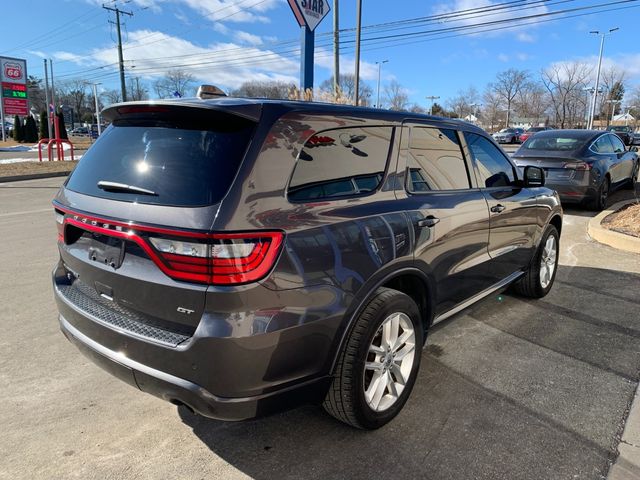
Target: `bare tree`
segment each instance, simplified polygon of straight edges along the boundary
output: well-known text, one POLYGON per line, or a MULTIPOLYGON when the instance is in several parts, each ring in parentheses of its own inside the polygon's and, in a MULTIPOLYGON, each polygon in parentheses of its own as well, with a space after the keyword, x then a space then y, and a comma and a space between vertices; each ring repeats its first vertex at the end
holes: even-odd
POLYGON ((504 114, 504 110, 501 106, 502 100, 491 88, 487 88, 482 99, 483 101, 482 116, 485 123, 484 127, 489 129, 489 131, 493 131, 501 126, 505 116, 504 114))
POLYGON ((127 86, 128 100, 131 101, 138 101, 145 100, 149 99, 149 91, 146 85, 142 82, 141 82, 139 77, 129 77, 127 86))
POLYGON ((554 64, 542 71, 542 81, 549 94, 550 102, 554 111, 556 124, 563 128, 577 124, 579 119, 584 117, 587 99, 584 92, 591 73, 591 66, 582 62, 563 62, 554 64))
POLYGON ((396 80, 392 80, 389 84, 385 86, 384 91, 385 101, 389 110, 406 110, 409 104, 409 100, 408 95, 405 89, 396 80))
POLYGON ((297 86, 294 84, 281 81, 249 81, 243 83, 239 88, 231 92, 232 96, 242 97, 257 98, 284 99, 289 98, 289 92, 297 86))
MULTIPOLYGON (((340 97, 344 99, 349 103, 353 103, 355 100, 355 76, 352 74, 341 74, 339 77, 339 81, 340 97)), ((359 87, 359 100, 361 106, 369 106, 373 92, 371 87, 360 78, 359 87)), ((333 76, 321 82, 319 89, 324 92, 333 92, 333 76)))
POLYGON ((628 108, 631 115, 635 117, 635 124, 638 125, 640 118, 640 85, 637 85, 631 92, 628 96, 627 102, 626 103, 628 108))
POLYGON ((522 117, 532 119, 533 124, 539 124, 541 120, 547 116, 546 113, 549 107, 548 97, 547 92, 543 85, 537 82, 528 82, 522 89, 518 95, 514 100, 514 110, 522 117))
POLYGON ((514 68, 498 73, 494 82, 488 85, 489 87, 497 97, 501 99, 506 107, 507 114, 506 119, 506 126, 508 127, 510 123, 510 118, 512 106, 514 99, 518 96, 520 92, 530 80, 530 76, 527 71, 514 69, 514 68))
POLYGON ((628 74, 625 70, 621 69, 614 65, 603 69, 601 73, 601 87, 604 93, 597 98, 599 99, 598 112, 603 116, 607 118, 610 113, 611 107, 609 100, 620 100, 620 87, 622 87, 622 94, 626 86, 626 82, 628 74))
POLYGON ((421 106, 416 103, 414 103, 408 107, 408 111, 419 114, 427 114, 428 112, 429 111, 425 108, 421 106))
POLYGON ((467 89, 458 91, 457 96, 450 98, 447 102, 447 107, 452 111, 460 118, 464 118, 471 114, 475 114, 477 110, 475 105, 479 103, 479 94, 477 90, 474 86, 469 86, 467 89))
POLYGON ((184 96, 189 94, 194 87, 195 77, 190 73, 184 71, 182 70, 174 69, 166 72, 164 76, 155 82, 154 87, 156 93, 159 98, 166 98, 176 96, 184 96))
POLYGON ((111 89, 110 90, 106 90, 101 93, 101 98, 102 96, 103 102, 107 105, 111 105, 109 104, 117 103, 122 101, 121 93, 119 90, 111 89))
POLYGON ((85 80, 79 79, 72 79, 56 84, 56 89, 58 93, 60 103, 70 105, 76 114, 78 119, 89 109, 87 104, 88 94, 88 86, 85 80))

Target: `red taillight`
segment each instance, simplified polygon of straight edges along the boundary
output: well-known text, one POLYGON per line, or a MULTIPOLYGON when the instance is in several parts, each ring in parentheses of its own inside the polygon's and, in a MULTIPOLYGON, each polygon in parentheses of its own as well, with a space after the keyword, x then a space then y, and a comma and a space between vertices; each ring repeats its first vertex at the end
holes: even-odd
POLYGON ((567 169, 580 170, 590 170, 592 166, 588 163, 579 161, 580 162, 573 162, 565 163, 563 164, 563 168, 567 169))
POLYGON ((266 276, 275 264, 285 235, 281 232, 263 231, 243 233, 210 233, 175 230, 115 221, 102 218, 90 217, 56 205, 56 222, 58 226, 58 241, 65 243, 64 232, 67 225, 102 235, 106 235, 134 242, 140 246, 154 263, 169 277, 178 280, 217 285, 233 285, 254 282, 266 276))
POLYGON ((174 278, 217 285, 229 285, 254 282, 262 278, 271 270, 279 253, 283 238, 283 234, 279 232, 256 232, 237 234, 212 234, 205 241, 189 242, 184 239, 174 240, 163 237, 150 237, 149 241, 170 271, 165 273, 174 278))

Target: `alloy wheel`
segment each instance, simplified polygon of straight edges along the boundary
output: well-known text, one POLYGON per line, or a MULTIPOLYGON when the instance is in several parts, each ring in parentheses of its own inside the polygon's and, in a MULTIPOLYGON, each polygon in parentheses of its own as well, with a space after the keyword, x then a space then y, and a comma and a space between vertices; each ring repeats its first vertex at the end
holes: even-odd
POLYGON ((416 337, 413 325, 410 318, 404 313, 397 312, 388 316, 379 327, 369 346, 363 376, 365 400, 370 408, 376 412, 380 412, 388 409, 396 403, 405 387, 412 370, 416 353, 415 348, 416 337))
POLYGON ((549 285, 551 283, 556 266, 557 250, 557 242, 555 236, 551 235, 547 238, 541 257, 540 270, 540 284, 545 290, 549 285))

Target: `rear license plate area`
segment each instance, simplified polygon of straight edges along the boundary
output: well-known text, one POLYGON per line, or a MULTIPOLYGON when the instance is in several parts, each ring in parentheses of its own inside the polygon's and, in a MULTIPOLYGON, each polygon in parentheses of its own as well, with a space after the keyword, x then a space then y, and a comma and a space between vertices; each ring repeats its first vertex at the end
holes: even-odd
POLYGON ((92 235, 88 252, 88 256, 90 260, 118 269, 122 264, 125 252, 125 244, 123 240, 108 236, 102 235, 92 235))

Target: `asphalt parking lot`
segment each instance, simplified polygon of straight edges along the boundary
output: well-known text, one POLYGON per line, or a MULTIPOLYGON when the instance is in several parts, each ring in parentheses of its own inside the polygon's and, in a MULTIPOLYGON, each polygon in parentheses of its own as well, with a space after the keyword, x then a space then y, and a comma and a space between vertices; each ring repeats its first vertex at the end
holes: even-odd
MULTIPOLYGON (((590 241, 585 225, 593 213, 577 209, 566 210, 558 275, 553 291, 541 301, 530 301, 508 294, 494 295, 431 331, 416 387, 404 411, 390 424, 375 432, 356 431, 331 419, 319 408, 311 406, 259 420, 241 423, 227 423, 205 419, 138 391, 108 375, 84 358, 59 332, 49 275, 56 258, 56 233, 50 202, 62 180, 57 178, 0 185, 0 295, 1 313, 0 360, 0 479, 232 478, 385 478, 470 479, 603 479, 613 458, 640 375, 640 258, 590 241)), ((631 194, 626 191, 614 194, 612 202, 631 194)))

